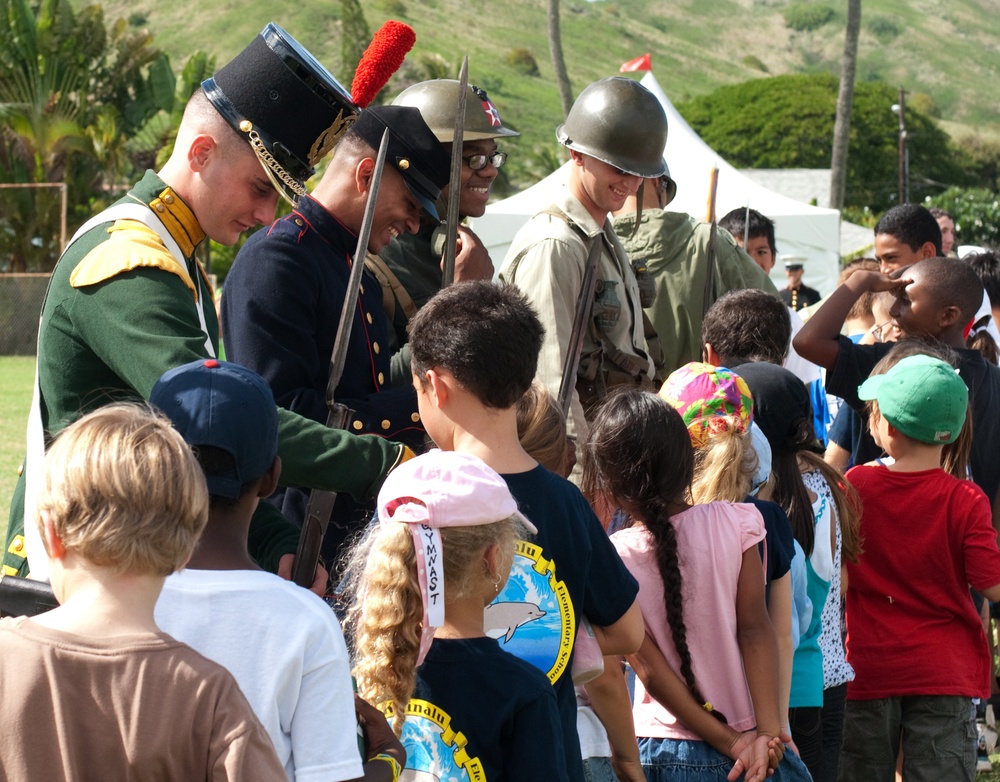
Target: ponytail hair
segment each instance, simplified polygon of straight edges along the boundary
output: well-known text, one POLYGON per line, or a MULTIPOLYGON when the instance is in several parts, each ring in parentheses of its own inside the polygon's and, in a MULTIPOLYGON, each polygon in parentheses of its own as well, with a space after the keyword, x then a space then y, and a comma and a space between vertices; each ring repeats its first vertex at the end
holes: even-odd
MULTIPOLYGON (((351 648, 359 696, 383 709, 387 703, 393 710, 393 730, 399 737, 405 720, 407 706, 415 690, 417 661, 421 637, 423 606, 416 568, 416 555, 409 523, 382 523, 371 524, 364 536, 350 551, 341 586, 351 600, 345 625, 351 648)), ((527 529, 516 516, 486 524, 440 528, 446 604, 453 598, 464 598, 483 590, 484 580, 496 586, 509 575, 517 541, 528 536, 527 529), (486 550, 495 543, 501 552, 499 573, 489 573, 485 558, 486 550)))
POLYGON ((740 422, 736 417, 714 415, 706 444, 694 450, 694 476, 690 494, 695 505, 716 501, 744 502, 751 490, 754 474, 758 465, 758 458, 751 444, 748 433, 739 429, 740 422))
MULTIPOLYGON (((687 429, 679 413, 666 402, 651 393, 631 389, 611 394, 597 412, 591 425, 589 438, 584 447, 584 489, 588 496, 603 495, 642 521, 654 539, 657 565, 664 586, 666 618, 681 662, 681 675, 693 697, 700 703, 706 703, 694 677, 684 618, 682 574, 679 567, 676 533, 670 518, 670 505, 682 504, 689 493, 694 470, 694 454, 687 429)), ((725 723, 725 716, 713 710, 713 716, 725 723)))

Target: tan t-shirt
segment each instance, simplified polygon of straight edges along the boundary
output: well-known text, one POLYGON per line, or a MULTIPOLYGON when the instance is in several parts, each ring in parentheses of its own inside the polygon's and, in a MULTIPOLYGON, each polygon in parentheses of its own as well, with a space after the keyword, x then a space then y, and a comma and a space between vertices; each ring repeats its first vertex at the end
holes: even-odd
POLYGON ((96 640, 50 629, 22 617, 0 619, 0 779, 11 781, 125 780, 226 780, 284 782, 287 778, 266 734, 231 675, 225 669, 162 632, 96 640))

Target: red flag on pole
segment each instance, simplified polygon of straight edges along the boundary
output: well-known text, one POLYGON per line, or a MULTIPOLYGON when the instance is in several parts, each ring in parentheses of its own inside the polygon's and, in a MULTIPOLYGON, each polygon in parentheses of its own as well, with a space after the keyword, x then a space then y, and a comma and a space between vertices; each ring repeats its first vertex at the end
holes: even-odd
POLYGON ((620 73, 642 71, 651 71, 652 69, 650 52, 639 57, 624 63, 620 68, 620 73))

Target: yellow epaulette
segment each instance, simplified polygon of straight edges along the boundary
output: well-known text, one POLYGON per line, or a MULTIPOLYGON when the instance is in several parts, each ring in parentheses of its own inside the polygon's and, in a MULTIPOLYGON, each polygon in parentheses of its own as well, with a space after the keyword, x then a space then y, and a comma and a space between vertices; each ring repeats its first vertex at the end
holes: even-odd
POLYGON ((103 282, 125 272, 144 267, 158 268, 178 276, 191 291, 194 299, 198 301, 198 291, 185 266, 168 251, 155 231, 141 223, 131 220, 118 220, 108 229, 109 239, 96 247, 82 259, 71 274, 70 283, 73 288, 81 288, 103 282))

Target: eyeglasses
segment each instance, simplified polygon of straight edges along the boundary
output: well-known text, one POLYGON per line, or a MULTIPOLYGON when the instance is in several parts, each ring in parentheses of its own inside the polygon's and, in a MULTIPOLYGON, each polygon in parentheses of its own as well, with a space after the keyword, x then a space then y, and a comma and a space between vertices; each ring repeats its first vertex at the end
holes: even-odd
POLYGON ((492 164, 497 169, 502 168, 508 157, 507 153, 498 151, 491 155, 477 154, 462 158, 472 171, 476 171, 484 169, 488 164, 492 164))
POLYGON ((892 329, 897 327, 897 325, 892 319, 880 325, 874 327, 871 332, 874 338, 878 342, 883 342, 885 337, 889 336, 892 329))

